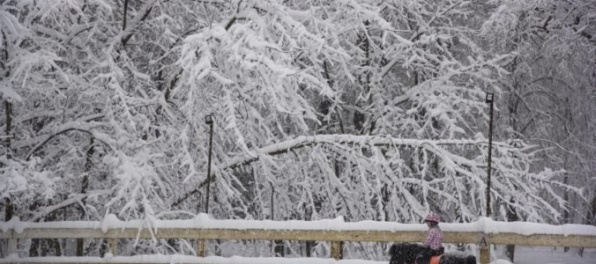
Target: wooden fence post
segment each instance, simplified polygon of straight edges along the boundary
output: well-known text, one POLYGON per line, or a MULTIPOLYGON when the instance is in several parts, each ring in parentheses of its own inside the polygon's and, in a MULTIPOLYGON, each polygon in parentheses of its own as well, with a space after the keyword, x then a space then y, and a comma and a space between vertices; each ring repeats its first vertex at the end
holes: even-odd
POLYGON ((110 253, 111 251, 112 256, 116 256, 118 252, 117 253, 117 248, 118 242, 116 238, 109 238, 108 241, 108 246, 110 253))
POLYGON ((490 251, 488 246, 481 246, 480 253, 480 263, 483 264, 490 264, 490 251))
POLYGON ((485 234, 481 234, 481 237, 479 242, 480 246, 480 256, 479 256, 481 264, 490 264, 490 245, 489 243, 487 234, 483 233, 485 234))
POLYGON ((332 241, 331 244, 331 257, 337 260, 339 260, 343 258, 343 241, 332 241))
POLYGON ((9 238, 8 241, 8 246, 7 250, 8 256, 13 256, 17 257, 18 255, 17 249, 18 239, 13 237, 15 237, 15 232, 16 231, 12 230, 12 238, 9 238))
POLYGON ((201 257, 205 257, 206 255, 206 240, 201 239, 197 239, 197 246, 196 250, 197 256, 201 257))

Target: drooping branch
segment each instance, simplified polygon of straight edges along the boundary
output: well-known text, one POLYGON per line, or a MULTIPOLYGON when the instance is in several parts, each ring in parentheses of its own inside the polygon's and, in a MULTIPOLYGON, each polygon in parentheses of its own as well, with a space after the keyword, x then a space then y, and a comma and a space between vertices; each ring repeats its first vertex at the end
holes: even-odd
MULTIPOLYGON (((302 148, 317 145, 325 144, 333 146, 340 145, 368 146, 379 147, 385 146, 392 147, 404 147, 434 149, 434 151, 439 152, 447 156, 451 159, 457 159, 453 155, 449 155, 446 151, 435 148, 441 146, 459 146, 466 147, 484 145, 488 145, 488 141, 484 139, 472 140, 427 140, 394 138, 387 136, 352 135, 348 134, 332 134, 330 135, 302 136, 289 140, 266 146, 253 152, 258 154, 233 159, 216 167, 215 171, 234 169, 238 167, 247 165, 257 161, 264 155, 273 156, 282 154, 302 148)), ((199 188, 194 188, 185 192, 181 195, 172 203, 172 207, 177 206, 185 200, 198 192, 198 190, 208 182, 206 180, 201 183, 199 188)), ((506 143, 493 142, 493 147, 498 147, 511 148, 512 146, 506 143)))
MULTIPOLYGON (((348 135, 333 134, 329 135, 303 136, 261 148, 255 151, 261 155, 270 155, 272 156, 281 154, 304 147, 317 144, 329 144, 333 145, 338 144, 379 146, 408 146, 416 148, 425 145, 434 145, 439 146, 444 145, 471 146, 475 145, 488 144, 487 140, 432 140, 404 139, 388 137, 361 135, 348 135)), ((219 169, 232 169, 239 166, 248 164, 259 160, 259 156, 250 156, 237 158, 221 165, 219 169)), ((504 143, 499 143, 503 146, 509 146, 504 143)))
POLYGON ((41 211, 38 212, 29 219, 27 220, 30 222, 34 222, 38 221, 42 218, 51 213, 57 210, 76 204, 81 204, 82 200, 90 197, 94 197, 107 195, 111 194, 111 190, 97 190, 81 194, 74 194, 72 197, 54 205, 44 207, 41 211))
POLYGON ((104 117, 100 114, 99 116, 95 116, 91 119, 88 118, 84 121, 74 121, 66 123, 57 128, 56 131, 40 139, 38 143, 25 155, 25 160, 29 160, 32 155, 57 136, 64 134, 71 131, 78 131, 83 132, 88 134, 96 139, 101 142, 111 150, 113 144, 111 144, 112 140, 108 137, 104 136, 100 133, 97 133, 91 130, 92 126, 85 122, 91 120, 104 117))

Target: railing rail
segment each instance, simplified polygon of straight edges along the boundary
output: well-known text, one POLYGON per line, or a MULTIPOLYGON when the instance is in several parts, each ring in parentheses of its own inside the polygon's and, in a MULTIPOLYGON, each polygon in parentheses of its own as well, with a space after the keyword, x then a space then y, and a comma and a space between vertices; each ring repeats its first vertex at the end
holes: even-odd
MULTIPOLYGON (((403 224, 374 222, 362 223, 346 223, 334 220, 316 223, 303 221, 278 222, 268 221, 254 221, 214 220, 210 219, 207 223, 175 221, 158 221, 148 228, 140 222, 118 222, 108 225, 98 222, 74 222, 26 223, 16 222, 0 223, 0 239, 8 239, 8 254, 17 252, 18 239, 45 239, 66 238, 107 239, 109 248, 113 256, 117 254, 117 239, 189 239, 197 241, 197 256, 205 257, 205 246, 208 240, 259 240, 326 241, 331 243, 330 258, 341 259, 343 242, 410 242, 423 240, 425 232, 424 226, 419 224, 403 224), (363 226, 369 226, 371 230, 362 230, 363 226), (245 226, 248 222, 248 227, 240 228, 235 226, 245 226)), ((584 225, 543 225, 544 228, 534 228, 528 231, 526 226, 535 224, 498 222, 484 219, 481 223, 459 224, 442 224, 444 238, 443 243, 460 243, 480 245, 480 263, 488 263, 489 245, 504 245, 509 244, 529 246, 550 246, 596 248, 596 227, 584 225), (525 230, 522 234, 515 230, 525 230), (543 230, 540 234, 533 230, 543 230)), ((0 259, 0 263, 6 262, 0 259)))

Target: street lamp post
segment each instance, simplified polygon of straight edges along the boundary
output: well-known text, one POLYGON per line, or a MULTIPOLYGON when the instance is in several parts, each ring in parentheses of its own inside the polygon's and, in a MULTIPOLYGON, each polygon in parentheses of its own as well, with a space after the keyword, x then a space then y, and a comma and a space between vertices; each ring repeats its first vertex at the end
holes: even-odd
POLYGON ((205 213, 209 213, 210 192, 211 172, 211 168, 212 148, 213 126, 213 118, 212 114, 208 114, 210 115, 205 116, 205 123, 210 126, 209 144, 208 157, 208 166, 207 175, 206 196, 206 206, 205 213))
POLYGON ((487 179, 486 196, 486 217, 490 217, 491 213, 491 206, 490 208, 491 200, 490 192, 491 186, 491 174, 492 168, 491 170, 492 150, 492 142, 493 120, 494 97, 494 93, 487 93, 485 101, 486 103, 490 104, 489 121, 489 131, 488 138, 489 142, 488 153, 487 179))

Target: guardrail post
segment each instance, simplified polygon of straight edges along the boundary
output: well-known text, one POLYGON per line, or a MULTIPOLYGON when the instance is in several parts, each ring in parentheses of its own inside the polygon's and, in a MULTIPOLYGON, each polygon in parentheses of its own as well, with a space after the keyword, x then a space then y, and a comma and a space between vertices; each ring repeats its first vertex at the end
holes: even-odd
POLYGON ((332 241, 331 244, 331 257, 337 260, 339 260, 343 258, 343 241, 332 241))

